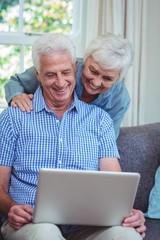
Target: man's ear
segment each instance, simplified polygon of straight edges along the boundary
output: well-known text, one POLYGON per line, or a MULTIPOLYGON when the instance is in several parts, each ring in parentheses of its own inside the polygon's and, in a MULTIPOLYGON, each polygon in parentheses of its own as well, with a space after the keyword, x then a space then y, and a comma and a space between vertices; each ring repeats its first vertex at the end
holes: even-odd
POLYGON ((75 72, 77 69, 78 64, 78 60, 77 58, 75 65, 75 72))
POLYGON ((36 76, 38 80, 39 81, 40 81, 39 77, 39 73, 37 69, 34 67, 34 71, 36 76))

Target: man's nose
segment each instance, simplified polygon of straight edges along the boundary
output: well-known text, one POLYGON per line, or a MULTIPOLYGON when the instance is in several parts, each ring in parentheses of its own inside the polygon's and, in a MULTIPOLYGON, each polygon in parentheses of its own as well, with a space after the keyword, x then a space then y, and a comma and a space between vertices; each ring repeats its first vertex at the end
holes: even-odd
POLYGON ((63 74, 57 74, 56 85, 59 87, 63 87, 65 83, 65 81, 62 75, 63 74))

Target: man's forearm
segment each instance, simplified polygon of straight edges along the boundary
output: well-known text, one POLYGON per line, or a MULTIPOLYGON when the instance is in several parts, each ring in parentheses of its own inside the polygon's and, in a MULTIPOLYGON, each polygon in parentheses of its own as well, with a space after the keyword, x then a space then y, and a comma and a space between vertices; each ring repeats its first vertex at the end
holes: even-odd
POLYGON ((9 211, 12 206, 18 204, 13 200, 9 197, 9 196, 2 188, 1 186, 0 188, 0 212, 6 215, 7 215, 9 211))

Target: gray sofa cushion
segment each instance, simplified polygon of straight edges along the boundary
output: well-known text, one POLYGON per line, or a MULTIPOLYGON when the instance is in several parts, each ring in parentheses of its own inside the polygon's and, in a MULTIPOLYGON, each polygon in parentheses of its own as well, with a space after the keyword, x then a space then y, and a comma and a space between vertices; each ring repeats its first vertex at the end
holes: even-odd
POLYGON ((154 179, 155 173, 157 169, 160 164, 160 123, 156 123, 154 124, 150 124, 133 127, 127 127, 121 128, 120 135, 117 142, 120 155, 121 159, 120 158, 120 163, 123 171, 140 172, 141 176, 140 182, 137 194, 134 207, 137 209, 141 209, 143 212, 147 212, 149 194, 154 184, 154 179))
POLYGON ((160 240, 160 220, 150 219, 146 219, 145 226, 146 224, 146 238, 145 236, 144 240, 160 240))
MULTIPOLYGON (((120 163, 123 171, 127 171, 138 172, 141 174, 141 178, 138 190, 135 201, 134 208, 142 210, 145 213, 148 207, 148 199, 150 191, 154 184, 154 177, 157 169, 160 164, 160 123, 153 123, 155 124, 150 124, 133 127, 127 127, 121 128, 120 135, 117 141, 119 151, 121 159, 120 158, 120 163)), ((146 227, 147 227, 145 240, 160 240, 160 220, 146 218, 146 227)))

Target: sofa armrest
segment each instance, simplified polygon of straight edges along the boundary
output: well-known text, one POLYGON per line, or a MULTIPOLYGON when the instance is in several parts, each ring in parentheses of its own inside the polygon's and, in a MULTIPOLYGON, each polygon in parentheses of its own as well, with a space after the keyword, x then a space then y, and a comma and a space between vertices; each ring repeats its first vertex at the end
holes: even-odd
POLYGON ((117 143, 120 155, 120 163, 123 171, 139 172, 141 176, 140 182, 137 193, 135 201, 134 208, 139 209, 145 212, 147 211, 149 194, 154 184, 154 179, 155 173, 157 169, 160 164, 160 123, 152 123, 154 124, 149 124, 131 127, 121 127, 120 134, 117 143))

